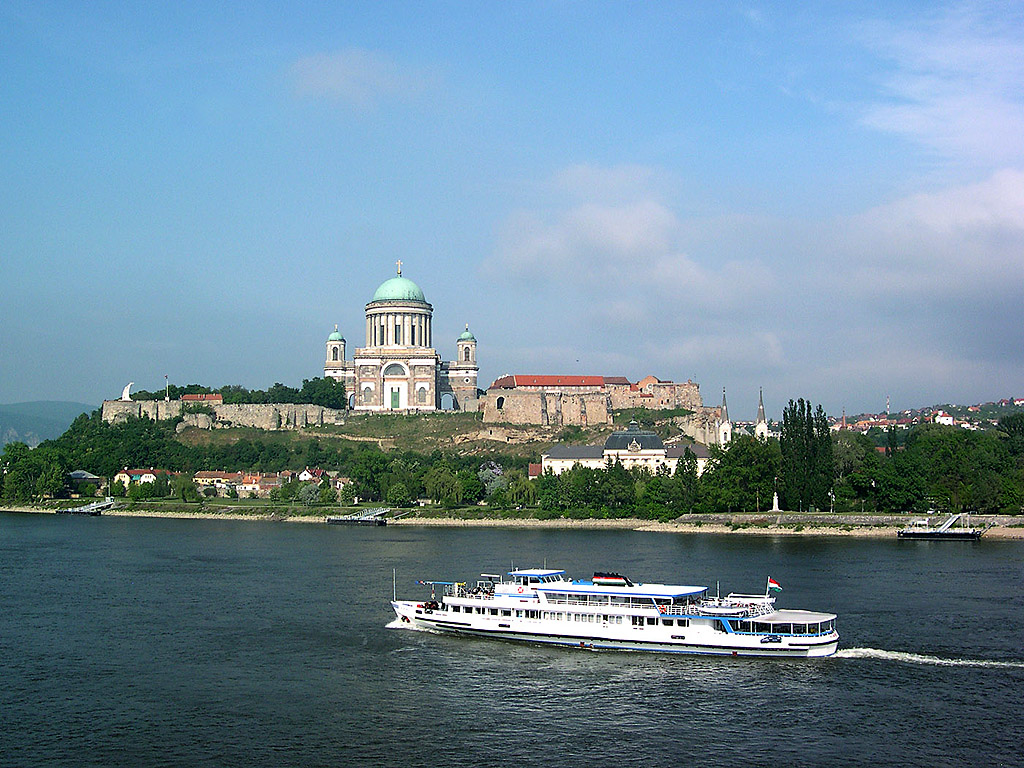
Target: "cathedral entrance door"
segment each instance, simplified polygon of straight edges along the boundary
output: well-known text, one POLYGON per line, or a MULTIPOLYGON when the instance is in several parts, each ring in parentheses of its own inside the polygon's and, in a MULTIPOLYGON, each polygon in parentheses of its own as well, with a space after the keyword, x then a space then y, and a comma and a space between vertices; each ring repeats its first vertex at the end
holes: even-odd
POLYGON ((391 409, 396 410, 400 408, 400 393, 398 388, 391 388, 391 409))

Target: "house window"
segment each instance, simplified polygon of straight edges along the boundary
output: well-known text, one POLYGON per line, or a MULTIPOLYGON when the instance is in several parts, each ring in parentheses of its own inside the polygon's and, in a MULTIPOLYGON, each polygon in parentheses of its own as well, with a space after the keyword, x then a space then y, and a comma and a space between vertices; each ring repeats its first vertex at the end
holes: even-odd
POLYGON ((372 401, 372 389, 369 387, 367 387, 362 390, 362 400, 363 404, 370 404, 372 401))

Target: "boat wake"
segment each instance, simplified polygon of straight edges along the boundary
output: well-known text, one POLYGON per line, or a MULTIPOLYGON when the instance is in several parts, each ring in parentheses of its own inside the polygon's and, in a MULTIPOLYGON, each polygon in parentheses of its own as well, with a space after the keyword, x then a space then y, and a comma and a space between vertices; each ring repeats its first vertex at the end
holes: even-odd
POLYGON ((951 658, 946 658, 927 655, 870 648, 850 648, 839 650, 834 654, 833 658, 868 659, 876 659, 915 664, 943 666, 966 667, 1004 668, 1024 669, 1024 661, 994 660, 951 658))
POLYGON ((396 618, 384 626, 385 628, 396 629, 401 629, 424 632, 432 634, 444 634, 439 631, 424 627, 413 626, 411 623, 403 622, 400 618, 396 618))

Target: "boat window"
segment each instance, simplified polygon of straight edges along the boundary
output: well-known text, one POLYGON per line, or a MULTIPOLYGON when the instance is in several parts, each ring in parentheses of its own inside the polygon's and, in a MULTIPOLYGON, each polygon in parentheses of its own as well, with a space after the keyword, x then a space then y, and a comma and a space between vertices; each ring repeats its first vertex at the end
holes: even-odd
POLYGON ((490 615, 498 615, 498 609, 494 608, 489 608, 491 609, 488 609, 490 615))
POLYGON ((511 616, 511 610, 509 609, 502 609, 501 611, 501 615, 507 617, 511 616))
POLYGON ((674 626, 674 622, 675 623, 673 619, 662 619, 662 624, 665 626, 674 626))
POLYGON ((787 623, 780 623, 778 624, 772 624, 772 632, 775 634, 791 634, 792 625, 787 623))
POLYGON ((690 623, 690 619, 678 619, 677 622, 677 626, 684 627, 688 627, 690 623))
POLYGON ((657 619, 652 617, 647 617, 646 623, 649 625, 654 625, 657 623, 657 619))
POLYGON ((772 627, 770 624, 762 622, 756 622, 754 625, 754 632, 760 634, 768 634, 772 632, 772 627))
POLYGON ((807 625, 803 624, 793 624, 793 634, 808 634, 808 629, 807 625))
POLYGON ((461 611, 461 607, 457 605, 452 605, 451 608, 453 612, 459 612, 461 611))

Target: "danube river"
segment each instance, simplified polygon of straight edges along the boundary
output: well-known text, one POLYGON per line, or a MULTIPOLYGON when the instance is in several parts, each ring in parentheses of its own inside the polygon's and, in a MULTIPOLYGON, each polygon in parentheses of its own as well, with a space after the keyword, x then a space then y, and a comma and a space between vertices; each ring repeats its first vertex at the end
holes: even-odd
POLYGON ((16 766, 411 766, 840 765, 1023 765, 1020 717, 1024 676, 1024 543, 993 541, 975 543, 586 531, 403 527, 357 528, 254 522, 0 514, 0 764, 16 766), (426 596, 414 579, 474 579, 479 573, 505 571, 512 565, 558 567, 588 578, 594 570, 617 570, 636 580, 715 585, 726 591, 757 592, 769 574, 783 585, 778 606, 836 612, 842 641, 836 658, 804 660, 709 658, 555 649, 449 637, 391 628, 392 568, 397 570, 399 596, 426 596))

